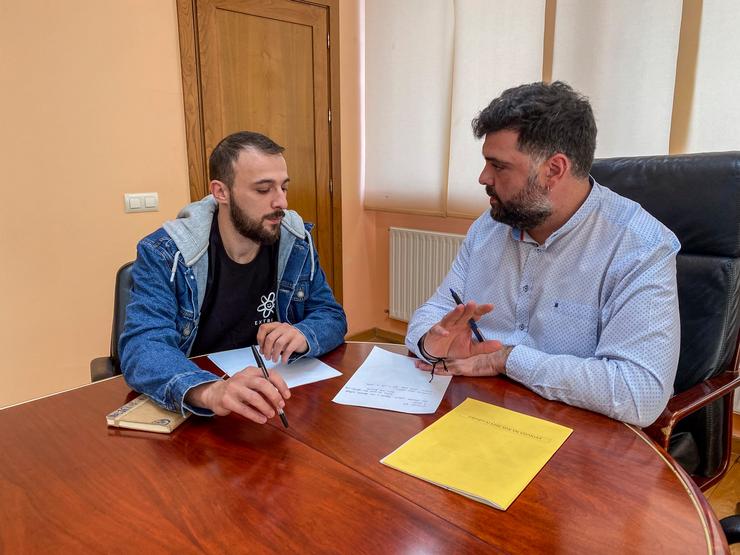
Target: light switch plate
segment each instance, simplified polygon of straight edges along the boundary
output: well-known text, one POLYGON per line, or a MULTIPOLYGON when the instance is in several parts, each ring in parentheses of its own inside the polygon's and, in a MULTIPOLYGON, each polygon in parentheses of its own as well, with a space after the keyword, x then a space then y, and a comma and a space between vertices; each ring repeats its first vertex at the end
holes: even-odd
POLYGON ((158 211, 158 192, 148 192, 146 193, 124 193, 125 208, 125 212, 141 212, 158 211))

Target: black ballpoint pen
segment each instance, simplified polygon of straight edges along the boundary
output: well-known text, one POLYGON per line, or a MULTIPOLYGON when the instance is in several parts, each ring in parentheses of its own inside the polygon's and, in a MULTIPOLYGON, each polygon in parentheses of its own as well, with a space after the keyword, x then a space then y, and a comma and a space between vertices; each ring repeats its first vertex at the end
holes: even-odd
MULTIPOLYGON (((479 330, 477 325, 474 319, 470 318, 468 321, 468 325, 469 325, 476 338, 480 343, 485 341, 482 335, 479 330)), ((450 292, 452 296, 454 301, 459 305, 464 304, 458 294, 450 287, 450 292)))
MULTIPOLYGON (((262 372, 265 379, 269 380, 269 374, 262 357, 256 347, 257 346, 252 345, 251 348, 255 359, 262 372)), ((284 412, 281 408, 277 408, 280 418, 285 428, 289 427, 288 423, 287 418, 284 412)))

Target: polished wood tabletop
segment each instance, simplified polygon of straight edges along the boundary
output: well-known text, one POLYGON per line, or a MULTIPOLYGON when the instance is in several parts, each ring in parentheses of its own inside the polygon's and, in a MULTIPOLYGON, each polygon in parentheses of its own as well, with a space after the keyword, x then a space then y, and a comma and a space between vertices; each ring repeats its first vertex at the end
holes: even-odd
MULTIPOLYGON (((347 343, 321 359, 344 373, 341 377, 294 388, 285 409, 291 425, 286 431, 277 418, 262 427, 235 416, 189 419, 171 435, 107 428, 104 416, 134 396, 120 376, 0 411, 0 553, 71 552, 114 552, 249 553, 272 552, 373 553, 656 553, 724 553, 728 550, 715 517, 699 490, 666 453, 652 443, 640 430, 597 414, 543 399, 507 378, 454 378, 436 414, 414 415, 335 404, 331 400, 371 350, 372 344, 347 343), (469 397, 572 427, 573 434, 505 512, 492 508, 381 465, 378 460, 469 397)), ((201 367, 213 368, 208 358, 198 358, 201 367)), ((400 346, 384 345, 389 350, 404 352, 400 346)))

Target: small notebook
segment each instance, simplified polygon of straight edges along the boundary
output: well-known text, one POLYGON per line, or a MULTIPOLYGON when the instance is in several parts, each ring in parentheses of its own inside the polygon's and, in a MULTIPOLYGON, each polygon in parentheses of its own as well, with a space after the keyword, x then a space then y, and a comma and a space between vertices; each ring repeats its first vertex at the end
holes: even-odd
POLYGON ((170 433, 189 417, 190 412, 184 416, 179 413, 169 411, 161 407, 148 397, 142 394, 106 416, 108 426, 112 426, 161 433, 170 433))

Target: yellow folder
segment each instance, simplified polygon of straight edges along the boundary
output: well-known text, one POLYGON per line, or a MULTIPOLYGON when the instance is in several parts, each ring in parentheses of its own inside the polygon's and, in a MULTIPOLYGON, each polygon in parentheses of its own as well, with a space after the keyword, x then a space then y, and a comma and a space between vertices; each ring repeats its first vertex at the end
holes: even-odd
POLYGON ((469 398, 458 406, 412 438, 379 462, 383 464, 505 511, 569 436, 572 430, 557 424, 469 398))

